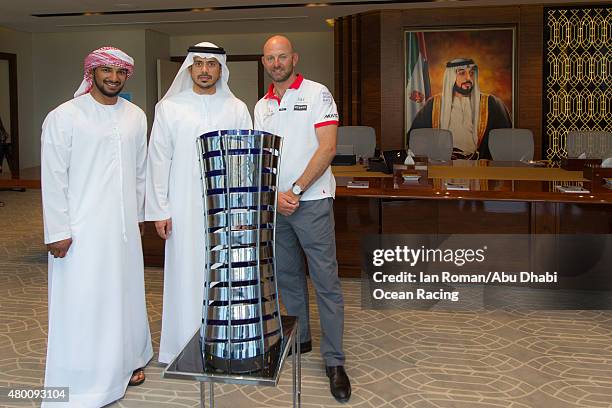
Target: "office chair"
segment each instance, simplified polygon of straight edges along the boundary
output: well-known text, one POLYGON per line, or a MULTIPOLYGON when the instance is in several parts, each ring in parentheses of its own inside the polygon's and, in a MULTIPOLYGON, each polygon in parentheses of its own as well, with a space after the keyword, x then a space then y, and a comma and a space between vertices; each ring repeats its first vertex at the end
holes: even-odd
POLYGON ((414 129, 410 132, 409 137, 408 145, 412 152, 417 156, 427 156, 430 160, 441 161, 447 161, 451 160, 453 148, 453 143, 452 134, 449 130, 430 128, 421 128, 419 129, 414 129))
POLYGON ((603 131, 569 131, 567 135, 566 142, 567 158, 577 158, 584 153, 588 159, 605 159, 612 156, 612 133, 603 131))
POLYGON ((489 132, 488 145, 492 159, 498 161, 528 161, 533 160, 534 154, 534 139, 532 131, 528 129, 508 128, 501 128, 499 129, 493 129, 489 132))
POLYGON ((353 150, 356 157, 360 157, 367 158, 374 157, 374 155, 376 144, 376 136, 374 128, 366 126, 341 126, 338 128, 337 145, 353 145, 354 149, 353 150))

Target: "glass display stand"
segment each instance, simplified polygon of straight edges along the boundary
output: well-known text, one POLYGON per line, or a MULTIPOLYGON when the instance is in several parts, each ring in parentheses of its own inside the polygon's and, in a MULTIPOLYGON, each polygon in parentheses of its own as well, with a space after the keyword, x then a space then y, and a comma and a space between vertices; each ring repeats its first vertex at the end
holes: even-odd
POLYGON ((253 373, 227 373, 204 365, 201 349, 200 330, 196 331, 192 337, 182 350, 163 371, 162 378, 196 381, 200 382, 200 407, 204 408, 206 398, 205 391, 206 387, 205 383, 209 382, 209 407, 214 408, 214 383, 262 386, 277 386, 283 366, 291 350, 292 366, 292 376, 293 408, 301 408, 301 360, 299 344, 299 329, 297 316, 281 316, 283 331, 283 339, 280 349, 267 365, 261 370, 253 373))

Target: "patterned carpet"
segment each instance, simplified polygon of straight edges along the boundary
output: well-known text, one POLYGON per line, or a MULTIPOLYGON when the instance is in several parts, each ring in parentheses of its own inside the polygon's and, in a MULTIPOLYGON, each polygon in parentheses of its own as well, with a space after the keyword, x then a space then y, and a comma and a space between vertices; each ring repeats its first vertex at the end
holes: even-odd
MULTIPOLYGON (((339 404, 330 396, 318 347, 319 330, 316 323, 312 326, 315 349, 303 357, 303 408, 315 408, 339 406, 366 408, 397 407, 425 408, 544 407, 612 407, 612 312, 583 311, 531 312, 465 312, 375 311, 361 309, 359 280, 342 280, 346 300, 346 323, 345 348, 347 355, 347 370, 353 383, 353 395, 349 404, 339 404)), ((40 193, 34 189, 23 192, 0 192, 0 199, 5 205, 0 207, 0 387, 41 386, 43 381, 47 325, 47 286, 46 255, 42 240, 40 193)), ((200 403, 197 383, 161 379, 161 368, 153 361, 146 369, 147 379, 142 386, 129 388, 125 397, 112 407, 197 407, 200 403)), ((291 406, 290 363, 285 369, 278 388, 216 386, 216 408, 271 408, 291 406)), ((160 269, 146 269, 147 302, 155 350, 159 347, 163 274, 160 269)), ((317 311, 313 309, 312 318, 318 319, 317 311)))

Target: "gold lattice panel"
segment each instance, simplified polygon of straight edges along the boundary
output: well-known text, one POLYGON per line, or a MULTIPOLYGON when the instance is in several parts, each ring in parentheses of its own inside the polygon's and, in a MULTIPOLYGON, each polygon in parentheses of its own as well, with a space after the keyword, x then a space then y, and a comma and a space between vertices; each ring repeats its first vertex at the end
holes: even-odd
POLYGON ((612 7, 607 6, 588 7, 547 8, 545 12, 544 73, 544 140, 545 156, 548 160, 555 161, 567 156, 566 137, 569 131, 612 131, 612 7))

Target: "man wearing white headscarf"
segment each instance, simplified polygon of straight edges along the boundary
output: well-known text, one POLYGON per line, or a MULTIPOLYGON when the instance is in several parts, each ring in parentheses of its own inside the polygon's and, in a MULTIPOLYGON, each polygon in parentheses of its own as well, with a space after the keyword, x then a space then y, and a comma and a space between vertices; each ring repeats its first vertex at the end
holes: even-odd
POLYGON ((481 93, 478 80, 478 68, 472 59, 461 58, 452 60, 446 64, 443 87, 443 92, 430 98, 416 115, 410 130, 420 128, 438 128, 450 130, 453 136, 453 159, 467 158, 472 159, 492 159, 488 147, 488 135, 490 130, 500 128, 511 128, 512 124, 508 110, 500 99, 493 95, 481 93))
POLYGON ((42 127, 41 176, 45 242, 49 251, 49 323, 45 383, 46 387, 69 387, 69 403, 50 402, 51 407, 101 407, 123 397, 127 385, 138 385, 144 381, 144 367, 153 356, 146 310, 140 224, 144 221, 144 206, 147 124, 145 114, 140 108, 117 96, 133 71, 133 59, 117 48, 104 47, 91 52, 85 59, 84 78, 73 99, 64 103, 49 113, 42 127))
POLYGON ((196 143, 197 137, 209 131, 225 129, 252 129, 252 121, 246 104, 234 96, 228 87, 229 73, 224 50, 208 41, 189 48, 187 56, 171 86, 157 106, 149 147, 147 171, 146 220, 155 222, 156 229, 160 237, 166 241, 165 250, 163 308, 159 359, 160 363, 168 363, 175 357, 201 324, 203 303, 205 252, 203 203, 196 143))

